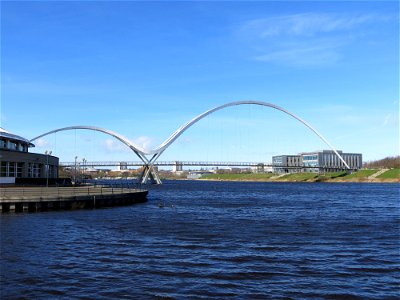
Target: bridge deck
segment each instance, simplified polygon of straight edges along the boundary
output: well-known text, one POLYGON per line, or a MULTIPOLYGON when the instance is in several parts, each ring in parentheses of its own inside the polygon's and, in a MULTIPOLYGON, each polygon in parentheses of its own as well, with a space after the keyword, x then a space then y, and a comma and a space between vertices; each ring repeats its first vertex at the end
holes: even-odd
MULTIPOLYGON (((158 161, 153 164, 155 166, 173 166, 177 165, 188 166, 227 166, 256 167, 261 165, 264 166, 273 166, 269 163, 249 162, 218 162, 214 161, 210 162, 200 161, 158 161)), ((85 162, 84 166, 88 167, 111 166, 120 166, 121 163, 125 166, 139 166, 137 167, 143 166, 143 162, 139 161, 123 162, 118 162, 113 161, 113 162, 107 161, 109 162, 85 162)), ((83 166, 82 162, 73 163, 75 162, 61 162, 60 165, 64 167, 73 167, 76 165, 83 166)))

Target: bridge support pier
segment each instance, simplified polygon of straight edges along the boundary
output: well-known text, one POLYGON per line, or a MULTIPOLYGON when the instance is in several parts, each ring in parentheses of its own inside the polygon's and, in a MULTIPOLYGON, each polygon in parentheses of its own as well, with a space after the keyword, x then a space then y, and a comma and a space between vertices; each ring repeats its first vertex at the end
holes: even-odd
POLYGON ((257 166, 257 173, 264 173, 265 169, 264 168, 264 164, 263 163, 259 163, 257 166))
POLYGON ((140 176, 139 177, 139 183, 142 184, 147 184, 149 179, 152 184, 162 184, 162 182, 158 174, 157 170, 153 164, 147 164, 143 166, 143 169, 140 176))
POLYGON ((175 161, 175 163, 173 167, 173 171, 174 173, 183 171, 183 164, 181 162, 177 161, 175 161))

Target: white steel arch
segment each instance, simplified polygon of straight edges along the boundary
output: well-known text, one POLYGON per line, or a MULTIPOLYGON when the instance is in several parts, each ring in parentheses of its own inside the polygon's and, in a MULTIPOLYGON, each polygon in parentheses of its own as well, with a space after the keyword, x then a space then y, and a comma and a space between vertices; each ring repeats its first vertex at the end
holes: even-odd
POLYGON ((351 169, 342 157, 331 144, 327 141, 325 137, 314 128, 307 122, 298 116, 279 106, 266 102, 251 100, 246 101, 237 101, 224 104, 211 109, 197 116, 179 128, 159 146, 153 150, 147 151, 136 145, 124 136, 110 130, 92 126, 75 126, 65 127, 53 130, 40 135, 30 140, 32 142, 42 137, 61 131, 80 129, 98 131, 114 137, 129 147, 143 162, 145 167, 141 178, 142 183, 146 183, 149 176, 158 183, 162 183, 154 167, 154 163, 167 148, 188 129, 203 118, 217 111, 228 107, 242 105, 256 105, 268 107, 278 110, 287 114, 299 121, 313 132, 327 145, 331 148, 347 169, 351 169), (152 155, 149 160, 146 155, 152 155))
POLYGON ((307 122, 298 116, 294 114, 279 106, 269 103, 260 101, 248 100, 246 101, 239 101, 227 103, 209 110, 199 115, 188 122, 179 128, 157 148, 153 150, 148 152, 147 154, 154 154, 155 156, 154 161, 160 156, 162 152, 166 150, 175 140, 189 128, 196 123, 208 115, 219 110, 232 106, 243 105, 256 105, 270 107, 283 112, 298 120, 307 127, 313 132, 326 144, 332 149, 337 156, 343 163, 347 169, 351 169, 342 157, 331 144, 327 141, 325 137, 314 128, 307 122))
POLYGON ((137 154, 143 155, 147 154, 146 153, 143 149, 136 145, 127 138, 115 132, 110 130, 92 126, 84 126, 80 125, 78 126, 73 126, 65 127, 53 130, 40 135, 30 140, 30 142, 32 142, 42 137, 58 132, 62 131, 77 130, 88 130, 101 132, 116 138, 117 139, 126 145, 133 151, 137 154))
POLYGON ((58 132, 63 131, 74 130, 78 129, 81 130, 85 130, 98 131, 114 137, 126 145, 140 158, 144 165, 143 173, 141 177, 141 183, 146 183, 149 177, 158 184, 162 183, 154 166, 154 162, 148 160, 146 156, 147 152, 143 149, 132 142, 127 138, 115 132, 110 130, 92 126, 87 126, 80 125, 74 126, 65 127, 53 130, 40 135, 30 140, 32 142, 42 137, 58 132))

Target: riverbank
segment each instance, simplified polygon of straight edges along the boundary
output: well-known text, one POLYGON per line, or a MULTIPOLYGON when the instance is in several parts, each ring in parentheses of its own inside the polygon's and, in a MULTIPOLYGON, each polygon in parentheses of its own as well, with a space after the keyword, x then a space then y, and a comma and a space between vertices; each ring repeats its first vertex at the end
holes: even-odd
POLYGON ((372 169, 368 169, 349 174, 345 172, 335 172, 322 174, 312 173, 303 173, 281 174, 268 173, 256 174, 211 174, 203 176, 198 180, 227 181, 248 181, 271 182, 365 182, 388 183, 400 183, 400 169, 390 169, 386 170, 372 169))

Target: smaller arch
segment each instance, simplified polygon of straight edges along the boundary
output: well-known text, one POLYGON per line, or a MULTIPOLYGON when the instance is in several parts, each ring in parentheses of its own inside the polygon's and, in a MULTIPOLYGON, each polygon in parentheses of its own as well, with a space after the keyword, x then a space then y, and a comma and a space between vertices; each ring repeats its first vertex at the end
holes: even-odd
POLYGON ((146 154, 145 150, 131 142, 129 139, 113 131, 99 127, 91 126, 77 125, 79 126, 73 126, 65 127, 53 130, 40 135, 30 140, 30 142, 32 142, 42 137, 58 132, 62 131, 77 130, 75 129, 82 130, 88 130, 101 132, 111 136, 117 139, 127 146, 133 151, 143 160, 145 154, 146 154))

